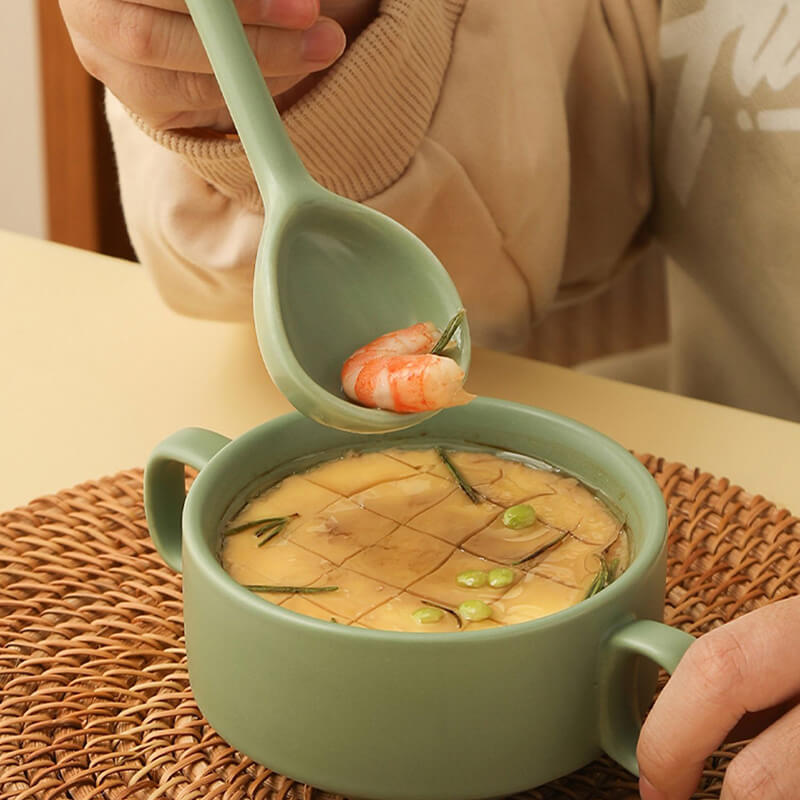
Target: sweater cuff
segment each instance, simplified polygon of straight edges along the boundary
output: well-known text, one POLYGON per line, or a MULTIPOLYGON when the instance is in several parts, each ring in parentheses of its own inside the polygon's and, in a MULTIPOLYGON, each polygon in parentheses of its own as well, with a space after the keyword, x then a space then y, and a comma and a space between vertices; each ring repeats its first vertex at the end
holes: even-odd
MULTIPOLYGON (((282 115, 289 136, 310 174, 326 189, 360 202, 378 194, 393 184, 407 168, 431 122, 451 53, 454 31, 467 0, 382 0, 377 17, 355 40, 322 80, 282 115)), ((181 156, 193 170, 223 194, 252 211, 263 211, 263 205, 241 144, 237 141, 182 132, 153 130, 134 114, 135 122, 158 143, 181 156)))

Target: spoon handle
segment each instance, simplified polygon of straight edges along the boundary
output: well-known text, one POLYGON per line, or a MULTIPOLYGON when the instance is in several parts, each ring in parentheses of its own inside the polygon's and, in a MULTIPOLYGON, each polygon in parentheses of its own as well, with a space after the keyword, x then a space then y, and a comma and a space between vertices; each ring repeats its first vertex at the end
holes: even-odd
POLYGON ((318 187, 309 175, 293 147, 267 87, 232 0, 185 0, 208 56, 256 179, 262 197, 274 212, 279 204, 284 206, 295 203, 318 187))

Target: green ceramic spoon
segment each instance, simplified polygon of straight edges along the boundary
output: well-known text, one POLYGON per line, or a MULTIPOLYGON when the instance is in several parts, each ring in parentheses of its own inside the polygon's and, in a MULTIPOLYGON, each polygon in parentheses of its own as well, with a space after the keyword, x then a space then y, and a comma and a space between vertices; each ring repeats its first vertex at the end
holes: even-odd
MULTIPOLYGON (((309 176, 287 136, 231 0, 186 0, 209 57, 269 213, 257 255, 254 279, 254 319, 261 355, 276 385, 300 412, 328 426, 363 433, 390 431, 409 427, 436 413, 402 414, 364 408, 345 399, 339 377, 341 365, 352 352, 383 333, 428 320, 442 327, 463 306, 449 275, 428 248, 409 231, 382 214, 325 190, 309 176)), ((465 323, 455 338, 454 357, 466 373, 470 357, 470 336, 465 323)))

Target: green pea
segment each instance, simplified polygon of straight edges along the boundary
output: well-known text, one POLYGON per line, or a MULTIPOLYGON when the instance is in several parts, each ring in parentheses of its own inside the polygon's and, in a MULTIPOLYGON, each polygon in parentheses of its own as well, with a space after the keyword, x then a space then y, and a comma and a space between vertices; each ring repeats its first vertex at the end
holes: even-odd
POLYGON ((441 609, 433 607, 421 607, 413 612, 412 615, 419 623, 426 624, 430 624, 439 622, 445 614, 441 609))
POLYGON ((467 570, 457 575, 456 582, 460 586, 468 588, 479 588, 486 585, 487 581, 487 572, 480 570, 467 570))
POLYGON ((507 567, 499 567, 491 570, 488 575, 488 582, 491 587, 496 588, 501 588, 509 586, 514 580, 515 574, 513 570, 507 567))
POLYGON ((535 522, 537 517, 535 509, 530 504, 520 504, 507 508, 503 515, 503 525, 514 530, 531 526, 535 522))
POLYGON ((458 608, 458 612, 461 618, 470 621, 481 621, 487 619, 491 616, 491 608, 481 600, 473 599, 462 602, 458 608))

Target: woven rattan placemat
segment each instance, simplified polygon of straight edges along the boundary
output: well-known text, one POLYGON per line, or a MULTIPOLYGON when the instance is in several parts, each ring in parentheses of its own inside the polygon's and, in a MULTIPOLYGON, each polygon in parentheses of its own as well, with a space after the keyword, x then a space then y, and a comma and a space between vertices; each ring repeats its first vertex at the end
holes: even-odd
MULTIPOLYGON (((290 781, 238 754, 209 727, 195 704, 188 683, 184 652, 180 578, 164 565, 149 541, 142 504, 142 472, 135 469, 33 501, 26 507, 0 515, 0 800, 192 800, 199 798, 226 800, 332 800, 332 795, 290 781)), ((786 511, 710 475, 652 457, 641 459, 660 484, 669 507, 670 550, 666 621, 697 635, 766 603, 797 594, 800 583, 800 523, 786 511)), ((554 783, 516 796, 533 800, 560 798, 623 800, 638 796, 634 779, 607 758, 554 783)), ((724 767, 742 745, 733 745, 712 757, 697 798, 718 798, 724 767)))

